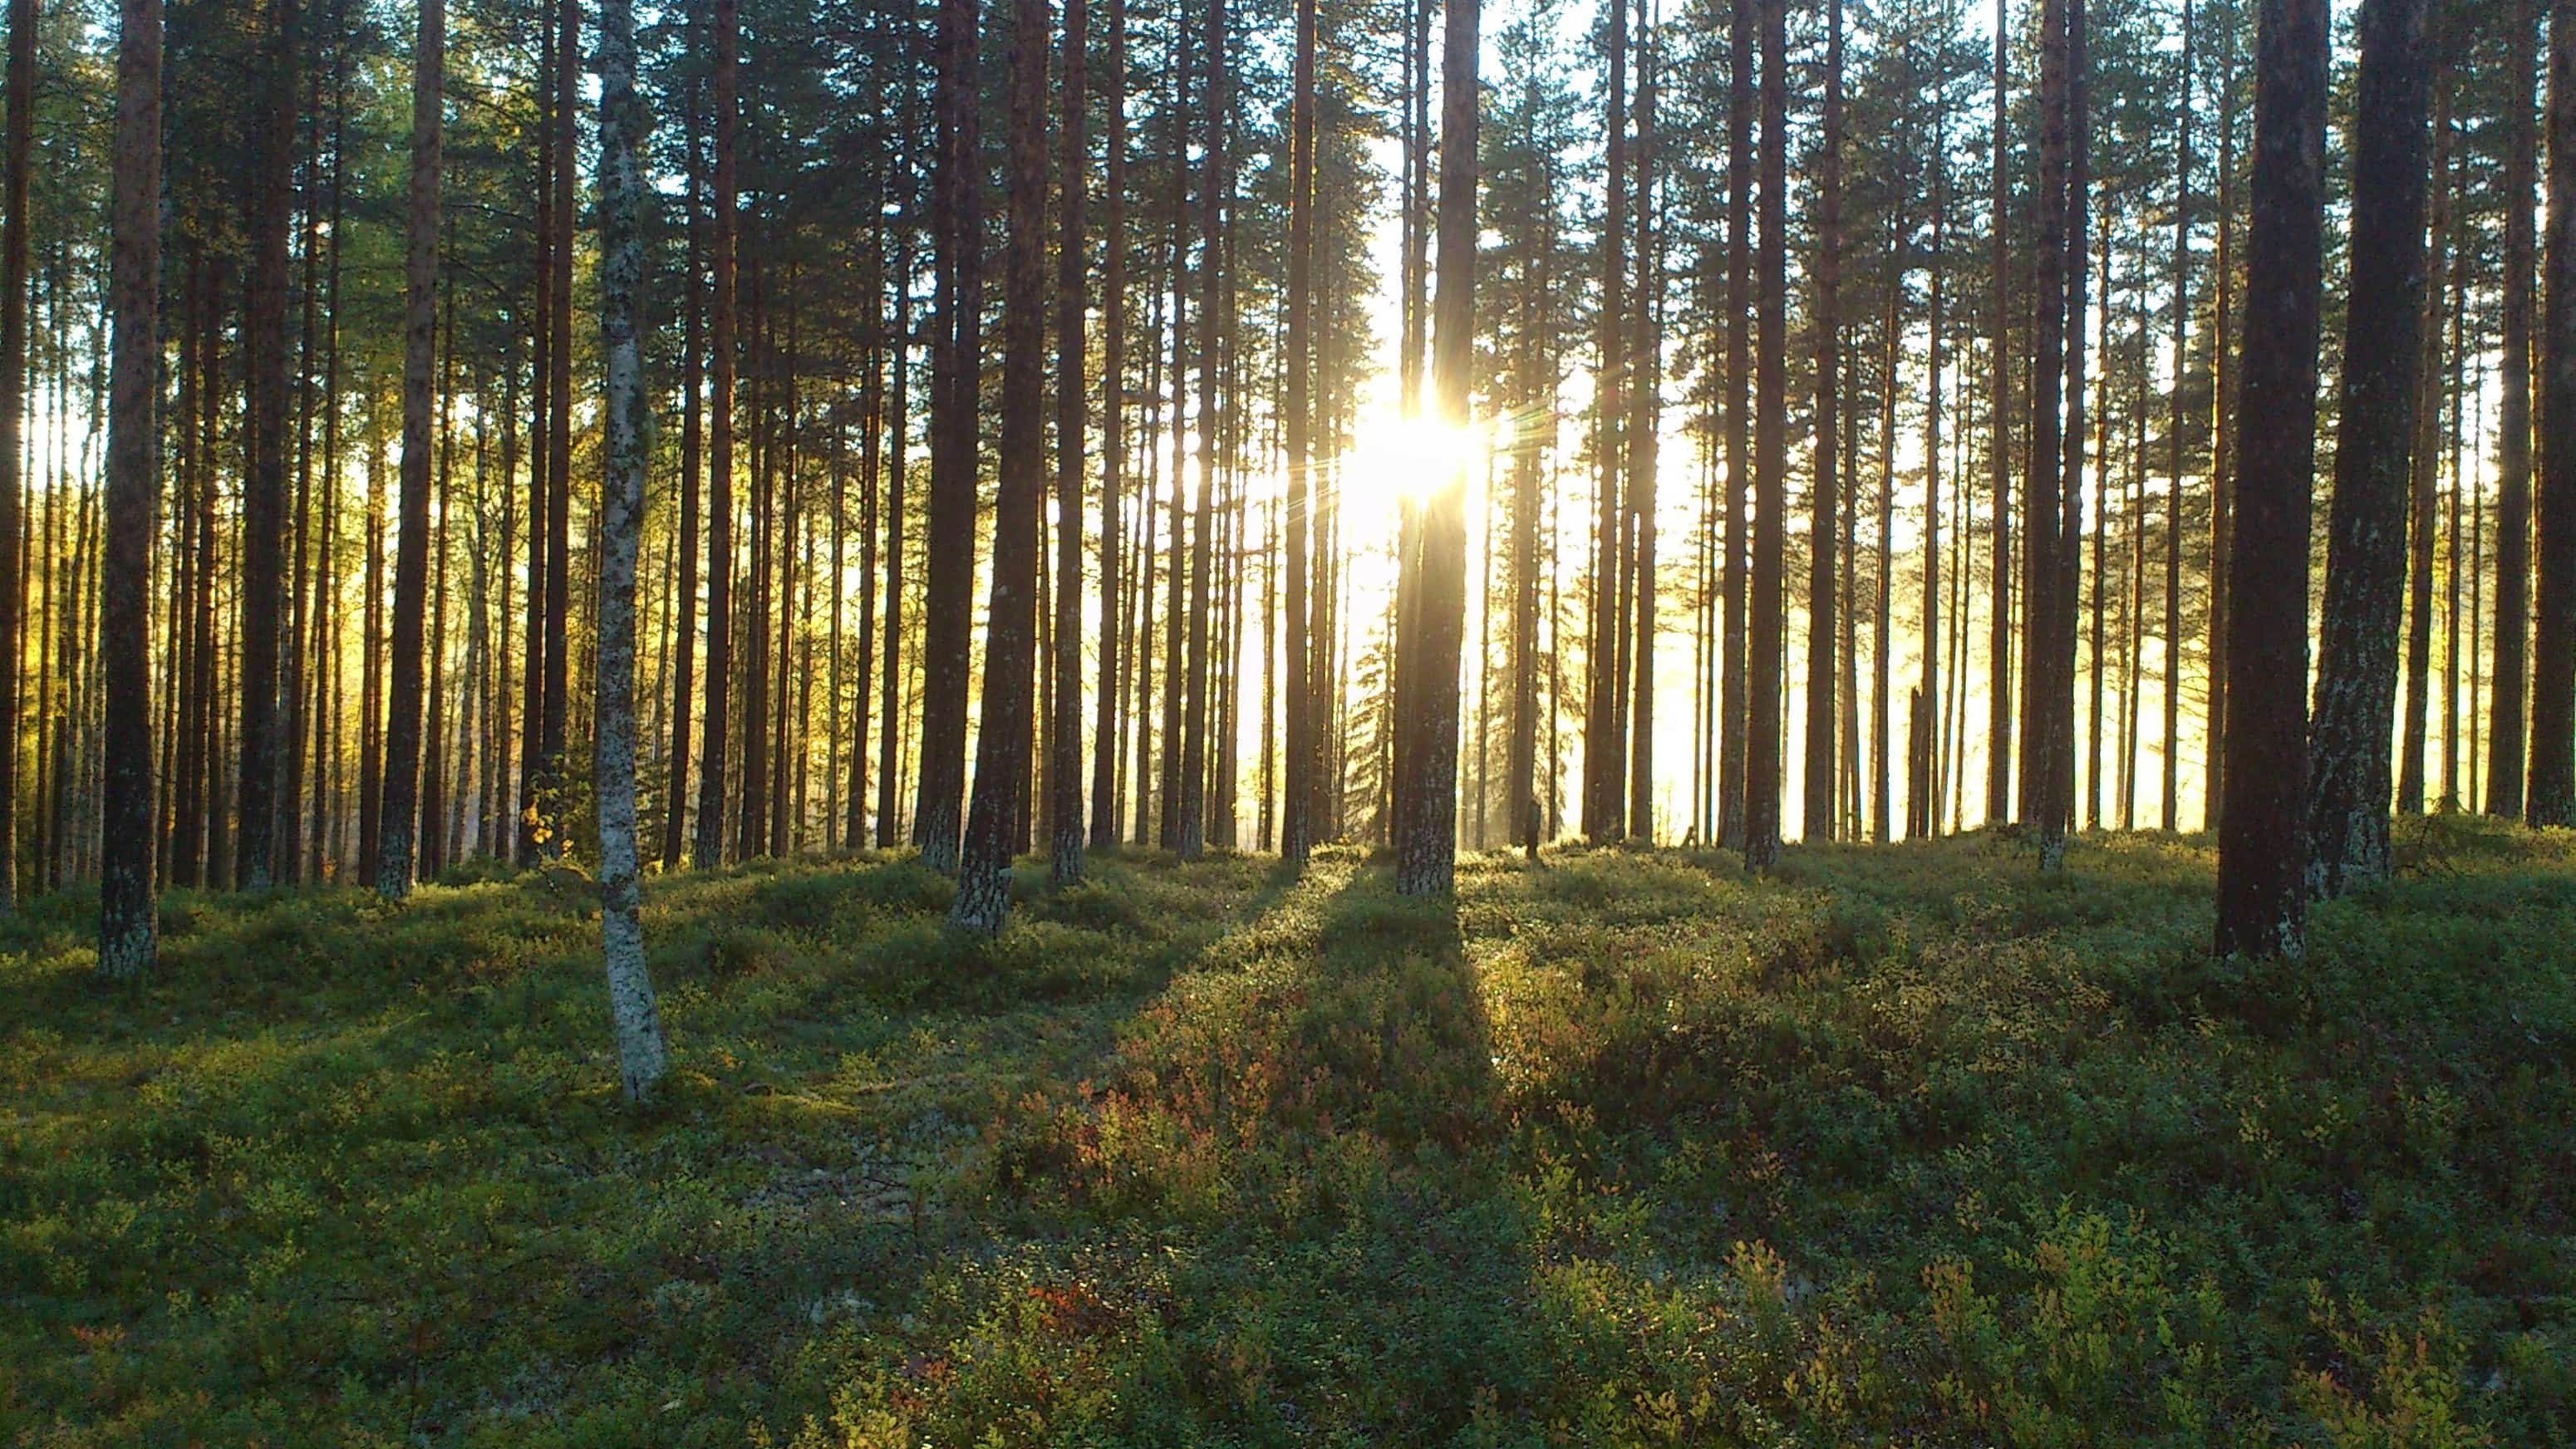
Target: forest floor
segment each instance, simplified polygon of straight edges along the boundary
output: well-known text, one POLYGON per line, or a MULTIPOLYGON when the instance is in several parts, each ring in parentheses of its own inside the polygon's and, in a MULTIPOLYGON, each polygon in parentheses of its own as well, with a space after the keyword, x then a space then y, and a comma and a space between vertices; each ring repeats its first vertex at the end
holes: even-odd
POLYGON ((1396 898, 1383 862, 1329 852, 1299 881, 1268 859, 1111 858, 1060 894, 1024 870, 1013 923, 990 945, 943 929, 948 883, 903 860, 762 865, 656 883, 646 918, 678 1075, 650 1113, 618 1104, 588 886, 567 872, 452 882, 393 910, 354 890, 170 899, 161 973, 130 991, 92 982, 88 898, 44 899, 0 930, 0 1444, 121 1444, 2567 1444, 2576 1432, 2576 840, 2451 819, 2405 826, 2396 883, 2317 911, 2305 963, 2248 970, 2209 961, 2211 854, 2199 840, 2087 838, 2054 877, 2004 835, 1894 848, 1797 848, 1768 882, 1714 853, 1579 850, 1465 861, 1454 911, 1396 898))

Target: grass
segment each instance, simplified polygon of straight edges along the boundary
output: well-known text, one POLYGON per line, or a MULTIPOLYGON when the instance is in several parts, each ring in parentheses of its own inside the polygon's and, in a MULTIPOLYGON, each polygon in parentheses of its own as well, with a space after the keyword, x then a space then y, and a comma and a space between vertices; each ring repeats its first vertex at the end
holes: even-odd
POLYGON ((1013 923, 988 945, 943 930, 947 883, 903 859, 760 866, 657 883, 646 916, 679 1076, 648 1114, 618 1105, 587 885, 568 873, 451 883, 392 910, 354 892, 172 898, 162 972, 130 991, 92 983, 87 899, 44 899, 0 929, 0 1441, 12 1444, 1528 1444, 2505 1445, 2576 1440, 2576 845, 2448 819, 2408 827, 2398 883, 2318 911, 2303 965, 2211 963, 2208 850, 2144 836, 2085 840, 2051 879, 2002 836, 1887 849, 1801 849, 1762 883, 1719 854, 1596 852, 1470 859, 1453 910, 1395 898, 1382 863, 1328 851, 1302 880, 1257 859, 1098 861, 1093 881, 1051 897, 1024 875, 1013 923))

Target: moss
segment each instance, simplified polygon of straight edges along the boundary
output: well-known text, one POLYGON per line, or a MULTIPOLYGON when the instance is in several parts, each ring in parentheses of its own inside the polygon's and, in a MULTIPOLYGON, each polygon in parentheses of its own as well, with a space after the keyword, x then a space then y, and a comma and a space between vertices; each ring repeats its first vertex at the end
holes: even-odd
POLYGON ((1263 860, 1114 854, 1062 893, 1024 865, 1012 924, 990 942, 945 929, 946 882, 901 856, 791 863, 653 882, 646 913, 678 1070, 667 1100, 641 1116, 617 1104, 588 888, 577 876, 455 877, 394 911, 355 891, 170 898, 161 974, 111 991, 88 978, 90 900, 44 898, 0 928, 0 1439, 18 1443, 1593 1443, 2440 1444, 2564 1442, 2576 1436, 2575 848, 2503 825, 2437 819, 2401 831, 2399 880, 2318 911, 2306 963, 2258 970, 2210 963, 2207 847, 2146 836, 2079 840, 2064 880, 2041 880, 2011 839, 1793 851, 1779 879, 1752 882, 1722 854, 1589 851, 1466 859, 1454 911, 1396 898, 1378 860, 1327 850, 1302 880, 1263 860))

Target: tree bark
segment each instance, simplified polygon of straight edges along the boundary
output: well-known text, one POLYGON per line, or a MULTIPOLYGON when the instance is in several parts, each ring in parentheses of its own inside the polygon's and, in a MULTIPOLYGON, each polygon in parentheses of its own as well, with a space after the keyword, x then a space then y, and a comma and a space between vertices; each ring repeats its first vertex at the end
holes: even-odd
POLYGON ((713 869, 722 863, 732 661, 734 406, 737 358, 736 240, 738 193, 736 146, 738 41, 736 0, 713 0, 714 203, 712 221, 708 504, 705 693, 693 862, 699 870, 713 869))
POLYGON ((158 297, 160 263, 162 10, 160 0, 120 0, 112 190, 109 306, 114 336, 105 494, 107 518, 102 591, 101 635, 106 693, 103 739, 104 781, 98 973, 107 979, 131 979, 155 964, 157 932, 153 880, 148 618, 154 524, 158 509, 159 435, 154 412, 161 378, 158 297))
POLYGON ((1729 20, 1730 100, 1728 123, 1728 279, 1725 292, 1726 357, 1725 508, 1720 586, 1722 594, 1718 718, 1718 841, 1724 848, 1744 849, 1750 719, 1747 668, 1748 507, 1752 472, 1749 408, 1752 346, 1749 330, 1752 308, 1755 76, 1755 34, 1761 0, 1732 0, 1729 20))
POLYGON ((1786 261, 1787 81, 1784 0, 1754 0, 1760 11, 1762 139, 1755 421, 1755 508, 1750 613, 1750 661, 1745 864, 1755 870, 1776 865, 1780 852, 1784 645, 1783 558, 1785 541, 1786 261))
POLYGON ((1840 0, 1829 0, 1822 147, 1818 161, 1816 309, 1816 390, 1811 497, 1808 606, 1810 646, 1803 780, 1802 834, 1810 841, 1832 841, 1837 835, 1837 673, 1829 649, 1837 634, 1836 551, 1839 542, 1837 448, 1839 433, 1840 312, 1839 295, 1843 244, 1841 215, 1842 79, 1843 43, 1840 0), (1818 667, 1820 647, 1826 663, 1818 667))
POLYGON ((442 99, 445 35, 444 0, 423 0, 415 49, 405 319, 402 438, 390 682, 379 812, 375 889, 388 900, 405 899, 412 883, 424 683, 423 616, 427 586, 433 434, 432 406, 442 169, 442 99))
POLYGON ((2531 739, 2525 819, 2534 827, 2576 825, 2576 2, 2556 0, 2551 10, 2547 229, 2544 257, 2540 482, 2537 501, 2537 563, 2529 720, 2531 739))
POLYGON ((2012 421, 2010 298, 2010 169, 2008 163, 2008 43, 2010 32, 2006 0, 1996 0, 1994 25, 1992 203, 1992 368, 1989 433, 1992 504, 1988 762, 1986 800, 1986 823, 1999 825, 2010 818, 2014 724, 2013 673, 2013 589, 2011 513, 2012 421))
POLYGON ((2508 52, 2510 71, 2503 89, 2506 141, 2502 299, 2502 368, 2499 425, 2495 563, 2495 591, 2486 813, 2511 817, 2524 808, 2531 523, 2532 421, 2532 289, 2535 249, 2532 197, 2535 166, 2535 19, 2531 0, 2511 0, 2508 52))
MULTIPOLYGON (((1064 0, 1062 73, 1059 84, 1061 158, 1057 295, 1056 495, 1052 713, 1047 732, 1051 878, 1058 886, 1079 879, 1083 871, 1082 690, 1082 608, 1083 476, 1087 452, 1085 358, 1087 271, 1084 210, 1089 161, 1084 124, 1087 17, 1085 0, 1064 0)), ((1101 627, 1104 661, 1112 656, 1115 613, 1105 593, 1101 627)))
POLYGON ((1044 485, 1043 353, 1047 0, 1014 0, 1010 74, 1010 135, 1007 167, 1008 245, 1006 254, 999 480, 975 776, 950 923, 987 934, 998 930, 1007 909, 1022 778, 1028 767, 1033 711, 1034 592, 1038 562, 1038 518, 1044 485))
POLYGON ((1089 839, 1094 849, 1113 849, 1119 842, 1119 775, 1123 669, 1128 668, 1125 632, 1124 528, 1126 447, 1126 288, 1125 163, 1127 119, 1126 21, 1124 0, 1108 0, 1107 49, 1103 259, 1101 443, 1102 489, 1099 582, 1100 640, 1095 708, 1089 839))
POLYGON ((602 0, 598 58, 601 81, 599 185, 601 249, 599 282, 606 375, 605 400, 606 463, 599 528, 599 590, 594 779, 600 827, 603 956, 625 1097, 630 1103, 646 1100, 667 1069, 667 1055, 645 958, 641 921, 635 775, 636 570, 643 511, 647 411, 637 333, 643 254, 639 214, 644 194, 636 153, 646 141, 644 107, 636 92, 632 0, 602 0))
POLYGON ((2228 561, 2232 606, 2227 620, 2228 718, 2223 747, 2227 797, 2219 829, 2217 952, 2293 957, 2303 950, 2306 858, 2304 686, 2308 662, 2307 609, 2322 249, 2328 10, 2325 0, 2265 0, 2260 13, 2246 328, 2239 396, 2236 528, 2228 561))
POLYGON ((0 174, 0 205, 5 205, 5 219, 0 219, 0 740, 9 746, 0 750, 0 913, 14 913, 17 903, 16 818, 21 600, 14 581, 21 576, 24 480, 22 476, 23 420, 27 369, 29 202, 38 17, 38 0, 10 0, 6 112, 5 174, 0 174))
MULTIPOLYGON (((1463 453, 1421 506, 1418 555, 1404 559, 1405 568, 1419 571, 1416 618, 1407 667, 1415 687, 1416 713, 1399 725, 1413 734, 1406 762, 1418 775, 1404 796, 1411 809, 1397 821, 1395 883, 1399 894, 1442 897, 1453 892, 1456 845, 1456 780, 1460 695, 1459 675, 1466 604, 1466 488, 1470 463, 1463 453)), ((1436 276, 1433 310, 1432 387, 1442 426, 1463 433, 1469 422, 1474 345, 1480 0, 1447 0, 1444 11, 1436 276)))
POLYGON ((700 205, 701 154, 697 119, 690 117, 684 192, 687 296, 681 360, 682 421, 676 557, 677 576, 670 692, 671 713, 660 859, 664 872, 675 871, 681 865, 688 809, 689 753, 696 679, 696 612, 699 581, 701 482, 704 454, 706 295, 700 279, 704 247, 700 205))
POLYGON ((249 360, 249 466, 243 479, 240 577, 242 615, 238 809, 234 877, 242 889, 263 890, 271 884, 281 756, 278 713, 286 459, 286 316, 293 153, 297 27, 295 0, 270 0, 265 30, 260 129, 248 231, 251 259, 250 297, 244 320, 245 347, 249 360))
POLYGON ((913 836, 925 862, 939 870, 956 870, 964 776, 966 685, 975 542, 977 409, 979 404, 982 222, 979 108, 976 97, 980 17, 978 0, 940 0, 936 53, 939 154, 933 177, 933 220, 939 293, 933 361, 931 494, 928 520, 921 748, 913 836))
POLYGON ((1314 774, 1312 655, 1309 626, 1312 311, 1311 290, 1315 194, 1317 0, 1296 0, 1292 82, 1283 432, 1286 451, 1284 635, 1286 690, 1280 853, 1294 867, 1306 864, 1312 842, 1314 774))
POLYGON ((1625 416, 1627 323, 1625 233, 1627 142, 1627 14, 1624 0, 1612 0, 1605 14, 1606 172, 1602 229, 1599 360, 1595 408, 1596 524, 1592 577, 1592 635, 1586 708, 1584 831, 1596 843, 1619 839, 1624 833, 1623 740, 1619 729, 1620 659, 1626 562, 1621 434, 1625 416))

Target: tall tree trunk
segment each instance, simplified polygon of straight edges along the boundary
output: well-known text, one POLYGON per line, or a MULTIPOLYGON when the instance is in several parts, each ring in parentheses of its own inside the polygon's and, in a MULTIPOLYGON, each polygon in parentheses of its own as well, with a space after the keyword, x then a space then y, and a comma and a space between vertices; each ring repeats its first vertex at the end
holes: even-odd
POLYGON ((646 139, 644 108, 636 92, 632 0, 601 0, 599 67, 601 81, 599 185, 601 321, 604 345, 606 462, 601 499, 594 779, 600 827, 603 956, 626 1100, 645 1100, 667 1069, 667 1056, 644 952, 641 922, 635 772, 636 570, 642 525, 647 411, 637 333, 643 254, 639 214, 644 194, 636 153, 646 139))
POLYGON ((1595 403, 1596 527, 1592 581, 1592 642, 1586 710, 1584 831, 1595 843, 1619 838, 1624 832, 1623 745, 1617 700, 1624 686, 1617 667, 1624 641, 1622 603, 1626 579, 1621 434, 1625 416, 1627 324, 1625 234, 1627 141, 1626 90, 1627 13, 1624 0, 1613 0, 1605 15, 1606 172, 1601 249, 1600 359, 1595 403))
POLYGON ((1811 489, 1810 570, 1808 597, 1810 649, 1804 754, 1802 832, 1810 841, 1831 841, 1837 834, 1836 670, 1829 650, 1836 635, 1836 551, 1840 530, 1836 512, 1841 487, 1838 475, 1840 332, 1839 290, 1842 259, 1842 36, 1840 0, 1829 0, 1822 148, 1818 163, 1818 256, 1816 278, 1816 368, 1815 441, 1811 489))
POLYGON ((162 11, 160 0, 120 0, 112 190, 109 306, 114 332, 106 485, 107 533, 102 585, 101 635, 105 680, 103 830, 98 973, 111 980, 136 977, 155 964, 157 931, 153 882, 148 613, 159 468, 156 411, 161 355, 157 313, 160 264, 162 11))
MULTIPOLYGON (((1402 797, 1411 809, 1397 820, 1395 882, 1398 892, 1416 896, 1447 895, 1454 889, 1460 672, 1466 601, 1466 490, 1469 461, 1462 453, 1420 508, 1418 555, 1405 558, 1404 568, 1419 571, 1413 634, 1398 646, 1407 649, 1417 709, 1399 725, 1413 734, 1406 764, 1418 775, 1402 797)), ((1432 368, 1433 395, 1442 426, 1462 433, 1470 421, 1470 391, 1474 361, 1473 306, 1476 233, 1479 0, 1448 0, 1444 7, 1440 162, 1432 368)))
POLYGON ((1635 248, 1638 278, 1633 303, 1636 338, 1631 357, 1624 442, 1627 458, 1623 503, 1628 515, 1631 545, 1632 681, 1628 691, 1627 829, 1650 843, 1654 840, 1654 668, 1658 632, 1656 526, 1661 374, 1662 228, 1658 225, 1655 169, 1661 150, 1656 128, 1657 87, 1652 34, 1645 0, 1640 0, 1637 17, 1636 196, 1635 248))
POLYGON ((1728 126, 1728 279, 1725 292, 1726 358, 1726 492, 1721 581, 1722 603, 1718 721, 1718 840, 1726 848, 1743 849, 1750 719, 1747 673, 1747 514, 1752 472, 1749 407, 1751 367, 1754 155, 1753 151, 1755 30, 1761 0, 1732 0, 1729 19, 1730 99, 1728 126))
POLYGON ((1309 631, 1309 574, 1311 471, 1312 264, 1315 202, 1317 0, 1296 0, 1292 80, 1284 397, 1286 462, 1285 535, 1285 651, 1286 681, 1284 792, 1280 839, 1281 854, 1294 867, 1308 860, 1313 833, 1315 748, 1313 738, 1313 649, 1309 631))
POLYGON ((538 863, 544 811, 550 807, 543 736, 546 633, 546 574, 550 408, 548 404, 554 336, 549 324, 555 270, 552 264, 555 154, 554 129, 547 119, 557 93, 551 77, 557 49, 551 39, 557 12, 546 10, 540 20, 536 69, 534 278, 529 319, 529 477, 519 791, 519 821, 513 853, 522 869, 538 863))
POLYGON ((738 355, 735 240, 738 217, 738 177, 736 152, 738 43, 736 0, 713 0, 714 203, 712 221, 708 504, 705 698, 693 864, 704 871, 722 863, 732 661, 734 404, 738 355))
POLYGON ((1198 478, 1190 577, 1187 653, 1180 781, 1175 804, 1179 816, 1178 855, 1195 860, 1204 850, 1209 785, 1211 574, 1214 558, 1219 413, 1220 325, 1223 277, 1221 243, 1226 187, 1223 159, 1228 77, 1226 0, 1210 0, 1203 43, 1206 54, 1204 175, 1200 222, 1200 305, 1197 360, 1199 395, 1195 432, 1198 478))
POLYGON ((2223 817, 2226 724, 2228 711, 2230 585, 2234 537, 2234 506, 2238 461, 2235 439, 2237 373, 2231 369, 2232 351, 2240 342, 2234 319, 2237 294, 2234 262, 2238 31, 2230 18, 2219 76, 2216 240, 2213 257, 2214 289, 2211 357, 2212 467, 2208 626, 2208 687, 2205 736, 2204 830, 2215 835, 2223 817))
MULTIPOLYGON (((19 736, 20 595, 14 583, 22 569, 23 421, 27 369, 29 202, 38 17, 38 0, 10 0, 6 112, 5 173, 0 173, 0 205, 5 205, 5 219, 0 219, 0 912, 15 912, 17 902, 16 851, 17 740, 19 736)), ((183 410, 179 427, 188 427, 183 410)))
POLYGON ((2169 835, 2179 829, 2182 541, 2186 418, 2183 381, 2188 365, 2192 206, 2191 192, 2195 15, 2193 0, 2183 0, 2180 29, 2182 45, 2176 110, 2176 175, 2175 230, 2170 324, 2173 371, 2168 424, 2169 482, 2166 500, 2162 640, 2163 672, 2160 828, 2169 835))
POLYGON ((980 0, 940 0, 936 53, 939 157, 934 170, 932 212, 939 294, 933 362, 931 440, 932 453, 925 599, 923 720, 913 838, 927 864, 943 871, 956 870, 964 788, 967 665, 974 563, 981 321, 982 177, 977 96, 980 0))
MULTIPOLYGON (((1085 0, 1064 0, 1063 69, 1060 78, 1060 160, 1057 304, 1056 494, 1052 712, 1047 730, 1051 878, 1057 886, 1079 879, 1083 870, 1082 705, 1082 611, 1083 472, 1087 454, 1085 362, 1086 260, 1085 219, 1088 155, 1084 124, 1087 21, 1085 0)), ((1115 616, 1111 598, 1104 594, 1100 629, 1104 661, 1112 656, 1115 616)), ((1115 498, 1104 493, 1104 514, 1114 512, 1115 498)))
POLYGON ((443 0, 425 0, 420 9, 415 53, 407 257, 401 466, 390 689, 379 810, 375 887, 387 900, 403 900, 411 887, 423 708, 423 621, 429 550, 433 383, 442 168, 442 98, 445 33, 443 0))
MULTIPOLYGON (((2426 242, 2422 144, 2415 144, 2414 228, 2411 234, 2418 321, 2416 331, 2386 339, 2389 346, 2406 339, 2415 347, 2417 365, 2406 372, 2412 389, 2403 402, 2409 469, 2401 493, 2389 505, 2396 510, 2395 542, 2375 538, 2401 558, 2406 619, 2404 715, 2399 743, 2398 808, 2414 815, 2424 812, 2429 715, 2440 425, 2442 402, 2440 355, 2448 221, 2448 97, 2435 133, 2429 249, 2426 242)), ((2325 756, 2323 695, 2311 720, 2311 770, 2320 776, 2335 764, 2325 756)), ((2340 845, 2328 838, 2324 822, 2312 817, 2312 858, 2319 867, 2340 845)), ((2385 844, 2358 862, 2363 882, 2386 872, 2385 844)), ((2333 640, 2337 627, 2331 609, 2337 598, 2330 554, 2323 640, 2333 640)), ((2380 818, 2375 837, 2385 837, 2386 825, 2376 797, 2359 807, 2380 818)), ((2323 895, 2340 894, 2339 882, 2317 882, 2312 871, 2312 889, 2323 895)), ((2419 37, 2408 60, 2421 64, 2433 59, 2419 37)), ((2389 741, 2383 723, 2373 737, 2383 758, 2389 741)), ((2397 572, 2391 571, 2389 608, 2396 608, 2397 572)), ((2392 615, 2390 671, 2393 688, 2396 665, 2392 615)), ((2372 356, 2373 370, 2389 370, 2389 359, 2372 356)), ((2332 511, 2341 513, 2342 490, 2339 480, 2332 511)), ((2378 777, 2379 797, 2386 796, 2384 768, 2378 777)))
POLYGON ((2322 250, 2328 13, 2327 0, 2264 0, 2259 28, 2246 335, 2240 382, 2235 534, 2228 559, 2232 606, 2227 621, 2228 721, 2222 745, 2227 794, 2219 828, 2217 949, 2221 954, 2298 955, 2304 942, 2306 740, 2302 697, 2307 673, 2307 608, 2322 250))
POLYGON ((899 254, 896 285, 891 397, 887 415, 889 437, 886 505, 884 629, 885 645, 880 712, 882 719, 878 767, 875 845, 882 851, 896 845, 904 718, 903 595, 907 493, 907 445, 910 426, 909 381, 910 375, 912 250, 908 239, 899 254))
POLYGON ((2035 257, 2034 354, 2024 512, 2022 572, 2026 624, 2023 636, 2027 664, 2020 709, 2018 821, 2045 840, 2062 827, 2048 820, 2056 808, 2050 767, 2054 757, 2052 703, 2058 695, 2055 673, 2061 515, 2063 427, 2081 437, 2081 416, 2061 419, 2068 317, 2081 321, 2080 311, 2068 308, 2068 69, 2066 0, 2042 0, 2039 191, 2040 238, 2035 257))
POLYGON ((701 283, 703 243, 700 200, 701 154, 695 117, 689 123, 684 191, 687 295, 681 360, 682 420, 676 558, 677 576, 669 700, 671 713, 660 859, 663 871, 676 871, 681 864, 688 808, 689 754, 695 688, 696 605, 699 584, 700 486, 704 454, 705 292, 701 283))
MULTIPOLYGON (((552 414, 547 430, 549 487, 546 499, 545 635, 540 778, 559 788, 567 777, 564 762, 568 722, 570 573, 569 499, 571 487, 572 297, 578 151, 576 132, 580 62, 580 0, 561 0, 555 32, 554 170, 552 175, 554 240, 548 254, 554 271, 548 325, 552 338, 547 399, 552 414)), ((547 825, 550 852, 560 857, 570 849, 560 805, 547 825)))
POLYGON ((1094 704, 1094 733, 1089 840, 1094 849, 1113 849, 1119 841, 1119 769, 1124 673, 1129 655, 1125 636, 1124 525, 1126 449, 1126 285, 1125 166, 1127 115, 1126 21, 1124 0, 1109 0, 1107 50, 1103 252, 1101 446, 1102 472, 1099 601, 1100 621, 1099 672, 1094 704))
POLYGON ((2547 231, 2544 257, 2540 482, 2537 504, 2537 571, 2529 717, 2531 737, 2526 818, 2534 827, 2576 825, 2576 3, 2557 0, 2551 11, 2547 231))
POLYGON ((1769 869, 1779 858, 1782 806, 1784 630, 1783 571, 1786 497, 1786 180, 1788 158, 1785 0, 1755 0, 1760 12, 1762 141, 1755 419, 1755 508, 1750 611, 1750 660, 1745 857, 1748 868, 1769 869))
POLYGON ((949 914, 952 925, 988 933, 998 930, 1006 911, 1022 778, 1028 767, 1033 710, 1034 590, 1039 559, 1038 525, 1045 479, 1043 399, 1045 159, 1048 12, 1046 0, 1014 0, 1010 77, 1010 135, 1007 168, 1008 219, 998 497, 974 788, 965 830, 958 888, 949 914))
POLYGON ((2485 809, 2490 815, 2514 816, 2524 809, 2525 719, 2531 535, 2532 379, 2532 291, 2535 245, 2532 198, 2535 163, 2535 19, 2531 0, 2510 0, 2509 73, 2504 88, 2506 146, 2502 299, 2502 385, 2500 398, 2495 563, 2496 582, 2489 756, 2485 809))
MULTIPOLYGON (((2077 604, 2080 588, 2087 350, 2084 316, 2090 230, 2090 66, 2087 39, 2087 0, 2064 0, 2065 220, 2061 234, 2065 248, 2065 424, 2055 495, 2057 518, 2053 539, 2055 581, 2051 601, 2052 632, 2047 636, 2047 690, 2041 702, 2048 746, 2039 820, 2042 869, 2059 867, 2074 814, 2074 676, 2077 647, 2077 604)), ((2034 495, 2034 508, 2047 501, 2034 495)))
POLYGON ((2012 420, 2010 297, 2010 208, 2008 46, 2010 31, 2006 0, 1995 0, 1993 85, 1991 250, 1992 325, 1989 443, 1992 502, 1988 761, 1985 817, 1990 826, 2010 819, 2014 723, 2013 680, 2013 586, 2011 520, 2012 420))
POLYGON ((239 825, 235 839, 235 878, 242 888, 259 891, 271 884, 281 755, 278 713, 286 459, 286 316, 293 157, 297 12, 295 0, 270 0, 265 28, 261 125, 248 231, 251 256, 250 300, 243 324, 249 360, 249 467, 243 479, 241 585, 242 612, 239 825))

